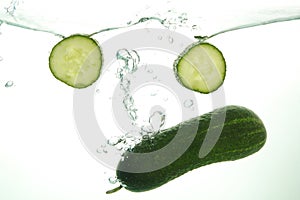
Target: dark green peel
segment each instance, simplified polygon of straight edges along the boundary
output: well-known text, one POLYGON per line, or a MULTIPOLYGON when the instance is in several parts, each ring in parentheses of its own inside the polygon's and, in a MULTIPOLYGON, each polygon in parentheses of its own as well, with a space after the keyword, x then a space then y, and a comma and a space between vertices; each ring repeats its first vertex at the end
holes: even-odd
POLYGON ((156 135, 151 139, 144 140, 135 146, 132 152, 126 152, 124 160, 119 162, 118 168, 116 172, 117 177, 126 189, 135 192, 140 192, 154 189, 180 176, 189 171, 208 164, 225 161, 232 161, 246 157, 256 152, 262 148, 266 141, 266 130, 263 123, 255 113, 245 107, 235 106, 226 106, 187 121, 169 129, 167 129, 156 135), (203 158, 199 158, 199 151, 206 135, 207 131, 223 127, 220 137, 211 151, 203 158), (165 162, 173 155, 173 151, 175 156, 178 152, 178 148, 190 144, 182 154, 175 161, 153 171, 147 170, 155 166, 165 162), (167 145, 173 142, 179 128, 185 128, 185 134, 172 146, 168 154, 160 150, 167 145), (212 115, 219 116, 226 114, 225 122, 210 127, 210 123, 212 115), (197 125, 198 129, 196 134, 189 132, 189 128, 197 125), (148 157, 144 161, 142 156, 155 151, 155 153, 149 154, 153 157, 148 157), (135 170, 140 173, 134 173, 135 170))

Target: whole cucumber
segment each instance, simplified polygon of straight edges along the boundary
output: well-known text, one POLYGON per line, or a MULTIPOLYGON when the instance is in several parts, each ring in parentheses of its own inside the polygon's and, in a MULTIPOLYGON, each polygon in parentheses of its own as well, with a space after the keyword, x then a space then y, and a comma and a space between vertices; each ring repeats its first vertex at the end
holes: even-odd
POLYGON ((116 174, 122 186, 114 190, 107 192, 109 193, 113 192, 123 187, 130 191, 137 192, 147 191, 158 187, 180 176, 189 171, 208 164, 225 161, 232 161, 246 157, 256 152, 262 148, 266 141, 266 130, 262 121, 254 112, 244 107, 238 106, 226 106, 200 116, 181 123, 171 128, 162 131, 151 138, 143 140, 130 151, 126 152, 123 159, 119 162, 116 174), (199 151, 206 137, 207 133, 213 134, 213 130, 217 130, 221 130, 215 144, 206 156, 203 157, 199 156, 199 151), (217 123, 211 124, 213 116, 217 123))

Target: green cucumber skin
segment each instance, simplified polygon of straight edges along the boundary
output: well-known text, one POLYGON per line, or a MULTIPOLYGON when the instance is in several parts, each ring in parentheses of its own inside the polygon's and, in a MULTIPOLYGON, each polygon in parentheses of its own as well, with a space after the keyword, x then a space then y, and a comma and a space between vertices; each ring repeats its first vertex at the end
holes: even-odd
MULTIPOLYGON (((199 121, 197 133, 192 143, 188 148, 177 160, 163 168, 149 172, 137 173, 125 172, 118 169, 129 167, 138 162, 139 167, 144 167, 145 163, 141 163, 133 158, 129 159, 130 154, 125 153, 124 160, 119 162, 118 168, 116 172, 118 179, 126 189, 135 192, 141 192, 154 189, 182 175, 187 172, 202 166, 218 162, 227 161, 232 161, 246 157, 260 150, 264 145, 266 141, 266 130, 263 123, 257 115, 252 111, 244 107, 238 106, 226 106, 187 121, 180 124, 189 126, 188 125, 199 121), (203 158, 199 158, 199 151, 207 132, 212 114, 217 115, 224 114, 226 111, 226 116, 223 128, 219 139, 210 153, 203 158)), ((142 153, 151 152, 159 149, 163 147, 173 139, 177 132, 179 125, 165 130, 154 136, 154 139, 144 140, 135 146, 132 152, 137 153, 142 153)), ((157 163, 165 158, 161 157, 158 155, 157 163)))

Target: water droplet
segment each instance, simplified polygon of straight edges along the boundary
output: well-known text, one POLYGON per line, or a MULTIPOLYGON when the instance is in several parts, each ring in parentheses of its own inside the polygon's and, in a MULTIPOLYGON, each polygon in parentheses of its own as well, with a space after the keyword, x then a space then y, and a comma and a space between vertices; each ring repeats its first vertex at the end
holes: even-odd
POLYGON ((5 85, 6 88, 12 87, 14 84, 14 82, 12 81, 8 81, 5 85))
MULTIPOLYGON (((0 55, 0 61, 4 60, 3 59, 0 55)), ((1 31, 0 33, 1 35, 1 31)))
POLYGON ((100 93, 100 89, 96 89, 96 93, 100 93))
POLYGON ((160 35, 158 36, 158 40, 162 40, 163 37, 160 35))
POLYGON ((184 101, 184 106, 187 108, 191 108, 192 107, 194 103, 193 100, 189 99, 184 101))
POLYGON ((114 184, 118 182, 118 181, 117 177, 109 177, 109 179, 108 179, 111 184, 114 184))
POLYGON ((169 36, 168 39, 169 43, 173 43, 174 41, 173 37, 169 36))
POLYGON ((154 75, 153 80, 155 80, 159 77, 155 76, 154 75))
POLYGON ((165 98, 162 99, 165 101, 165 102, 169 100, 168 99, 167 97, 165 98))

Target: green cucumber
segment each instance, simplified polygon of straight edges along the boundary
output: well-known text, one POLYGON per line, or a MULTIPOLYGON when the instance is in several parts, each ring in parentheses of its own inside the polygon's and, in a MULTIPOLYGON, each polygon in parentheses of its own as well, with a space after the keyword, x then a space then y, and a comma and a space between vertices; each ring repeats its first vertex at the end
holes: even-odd
POLYGON ((226 63, 224 58, 222 52, 212 45, 208 43, 201 43, 198 42, 186 48, 186 50, 178 58, 174 63, 174 69, 177 80, 185 87, 194 91, 207 94, 216 90, 223 84, 225 78, 226 72, 226 63))
POLYGON ((87 36, 83 35, 72 35, 72 36, 65 38, 53 47, 49 59, 49 66, 52 73, 54 77, 72 87, 77 88, 83 88, 87 87, 96 81, 100 75, 101 68, 102 64, 102 55, 101 50, 97 42, 91 38, 87 36))
POLYGON ((124 159, 119 162, 116 172, 116 174, 121 186, 113 190, 106 192, 109 194, 123 187, 130 191, 139 192, 151 190, 161 186, 166 183, 184 174, 189 171, 200 167, 206 165, 218 162, 227 161, 232 161, 246 157, 256 152, 262 148, 266 141, 266 130, 262 121, 254 112, 244 107, 238 106, 227 106, 213 110, 213 111, 179 124, 171 128, 162 131, 151 138, 143 140, 130 151, 125 152, 124 159), (203 157, 199 157, 199 151, 208 132, 218 129, 222 131, 215 145, 209 153, 203 157), (177 153, 177 149, 188 144, 190 144, 186 149, 177 159, 161 168, 151 171, 143 170, 156 165, 158 166, 177 153), (183 135, 172 146, 168 154, 161 150, 167 145, 173 142, 175 137, 178 133, 180 129, 185 130, 183 135), (213 127, 210 123, 213 118, 218 121, 213 127), (141 158, 149 153, 153 153, 151 158, 148 154, 147 160, 141 158), (192 127, 197 126, 196 133, 192 133, 195 129, 192 127), (189 140, 192 142, 184 142, 189 140), (223 117, 224 120, 219 120, 223 117))

